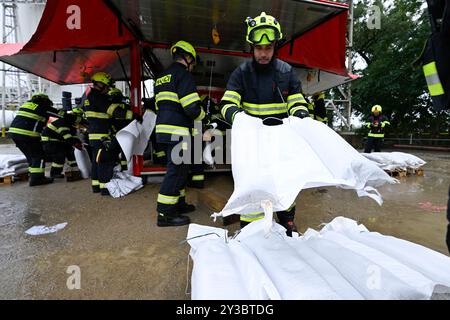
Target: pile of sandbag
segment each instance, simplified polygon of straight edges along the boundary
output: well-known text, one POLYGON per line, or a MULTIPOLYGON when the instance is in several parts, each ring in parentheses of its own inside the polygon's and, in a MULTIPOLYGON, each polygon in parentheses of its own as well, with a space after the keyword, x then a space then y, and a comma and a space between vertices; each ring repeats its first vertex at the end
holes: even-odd
POLYGON ((392 171, 397 170, 401 170, 406 171, 409 169, 417 169, 421 167, 427 163, 418 157, 411 154, 400 152, 375 152, 373 153, 362 153, 363 156, 372 161, 383 170, 392 171))
POLYGON ((11 176, 20 174, 28 172, 28 163, 26 158, 24 155, 10 154, 0 154, 0 177, 11 176))
POLYGON ((319 231, 309 229, 303 236, 286 237, 284 228, 272 221, 272 216, 266 212, 266 217, 247 226, 235 237, 229 237, 226 230, 212 227, 190 224, 187 239, 191 247, 190 255, 194 262, 191 279, 191 299, 214 299, 221 300, 252 299, 296 299, 430 299, 433 293, 450 293, 450 258, 437 252, 411 242, 369 231, 362 225, 358 225, 356 221, 342 217, 336 218, 319 231))

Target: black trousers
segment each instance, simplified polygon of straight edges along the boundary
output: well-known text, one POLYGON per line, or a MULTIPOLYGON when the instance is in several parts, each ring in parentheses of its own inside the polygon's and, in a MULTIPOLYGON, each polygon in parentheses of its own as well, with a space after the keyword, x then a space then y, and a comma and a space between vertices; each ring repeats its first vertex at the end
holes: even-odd
POLYGON ((77 165, 74 154, 74 150, 72 146, 68 143, 64 142, 58 142, 43 142, 43 148, 45 153, 52 162, 51 173, 54 174, 61 174, 65 163, 67 158, 69 166, 73 168, 77 168, 77 165))
POLYGON ((373 148, 374 150, 374 152, 381 152, 381 147, 383 142, 383 138, 368 137, 368 140, 367 140, 364 152, 367 153, 371 153, 372 151, 373 148))
POLYGON ((45 155, 40 138, 33 138, 25 136, 23 138, 15 136, 12 138, 16 145, 19 150, 26 156, 29 166, 30 180, 33 180, 43 178, 45 174, 45 155))
MULTIPOLYGON (((185 189, 190 165, 185 163, 175 164, 172 156, 172 152, 175 147, 182 149, 179 142, 179 144, 164 144, 167 157, 167 170, 158 195, 157 206, 157 212, 167 215, 176 215, 178 207, 185 205, 185 189)), ((191 152, 187 148, 183 150, 178 154, 182 157, 185 152, 191 152)))
POLYGON ((92 165, 91 176, 92 186, 98 186, 102 189, 106 189, 105 184, 109 182, 113 175, 113 171, 115 163, 107 160, 99 161, 103 156, 103 155, 99 153, 103 146, 102 142, 99 140, 90 140, 90 144, 92 152, 92 165))

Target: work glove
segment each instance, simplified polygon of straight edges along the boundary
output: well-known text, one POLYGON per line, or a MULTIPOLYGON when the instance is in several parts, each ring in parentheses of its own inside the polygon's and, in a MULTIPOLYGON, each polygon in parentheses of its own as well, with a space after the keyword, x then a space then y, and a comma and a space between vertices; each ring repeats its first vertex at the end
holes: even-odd
POLYGON ((82 150, 83 149, 83 145, 81 141, 77 138, 72 138, 68 139, 68 142, 75 148, 79 150, 82 150))
POLYGON ((137 113, 133 113, 133 116, 134 120, 138 121, 141 125, 143 121, 143 116, 137 113))
POLYGON ((301 109, 299 110, 297 110, 293 115, 296 117, 298 117, 302 119, 305 118, 309 117, 309 112, 305 110, 301 109))

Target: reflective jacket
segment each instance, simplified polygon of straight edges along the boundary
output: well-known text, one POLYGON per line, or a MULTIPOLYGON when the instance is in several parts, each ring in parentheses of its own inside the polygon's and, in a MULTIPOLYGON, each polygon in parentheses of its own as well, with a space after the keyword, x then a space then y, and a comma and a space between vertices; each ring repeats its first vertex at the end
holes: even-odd
POLYGON ((382 116, 381 114, 377 116, 373 115, 369 117, 369 120, 370 121, 366 122, 366 126, 371 129, 370 130, 368 136, 368 137, 383 138, 384 138, 384 128, 386 125, 390 125, 390 123, 387 118, 383 115, 382 116))
POLYGON ((325 105, 325 95, 326 94, 322 93, 317 96, 313 97, 314 103, 314 119, 321 122, 326 123, 328 122, 327 113, 325 105))
POLYGON ((191 136, 194 126, 194 121, 200 121, 206 116, 200 103, 200 98, 197 92, 193 75, 187 71, 185 66, 180 63, 173 63, 170 67, 161 73, 159 77, 155 82, 155 87, 154 89, 157 113, 156 126, 156 140, 160 143, 176 143, 181 136, 191 136))
POLYGON ((72 139, 76 138, 77 134, 77 129, 64 119, 62 118, 54 121, 48 124, 46 128, 42 131, 41 140, 43 142, 67 142, 72 144, 72 139))
POLYGON ((108 94, 104 94, 92 87, 84 102, 85 115, 89 123, 88 128, 90 141, 101 140, 103 137, 110 138, 112 127, 113 119, 125 119, 129 120, 133 118, 133 114, 131 110, 127 110, 121 107, 119 103, 112 103, 111 98, 108 94))
POLYGON ((261 118, 274 117, 281 119, 289 116, 287 115, 296 115, 296 111, 303 110, 308 111, 307 104, 302 94, 301 88, 301 84, 293 68, 289 64, 275 58, 270 64, 262 68, 258 67, 254 61, 247 61, 234 70, 230 77, 223 97, 221 101, 221 113, 228 123, 232 123, 237 112, 243 111, 252 116, 261 118))
POLYGON ((50 115, 63 115, 65 111, 59 111, 51 106, 47 106, 41 105, 28 101, 21 106, 17 112, 15 117, 9 129, 9 135, 12 137, 19 137, 40 138, 42 131, 48 120, 50 115))

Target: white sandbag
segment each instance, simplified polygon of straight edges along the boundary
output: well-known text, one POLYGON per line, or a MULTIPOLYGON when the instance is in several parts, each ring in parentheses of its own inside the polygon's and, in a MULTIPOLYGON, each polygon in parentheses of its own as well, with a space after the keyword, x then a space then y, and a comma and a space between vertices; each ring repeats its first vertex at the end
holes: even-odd
POLYGON ((77 163, 77 165, 81 173, 82 178, 84 179, 88 179, 90 177, 91 173, 91 163, 89 155, 86 149, 84 149, 80 150, 75 148, 74 151, 75 158, 77 163))
POLYGON ((420 158, 414 155, 406 153, 400 152, 376 152, 372 153, 362 153, 363 156, 372 161, 376 163, 381 169, 386 170, 395 170, 399 169, 402 170, 406 170, 409 168, 413 169, 417 169, 426 164, 426 162, 420 158))
POLYGON ((225 242, 227 238, 227 231, 222 229, 190 224, 187 238, 191 248, 190 255, 194 263, 191 278, 191 298, 194 300, 214 300, 231 299, 245 300, 250 299, 245 287, 244 282, 239 272, 236 272, 234 264, 229 247, 225 242))
POLYGON ((113 198, 117 198, 125 196, 129 194, 142 188, 143 186, 142 177, 135 177, 125 172, 115 172, 113 178, 109 182, 104 185, 108 190, 113 198))
POLYGON ((127 161, 131 161, 133 155, 143 155, 144 152, 147 146, 152 132, 155 126, 156 122, 156 114, 152 112, 147 110, 144 115, 142 124, 135 120, 116 134, 116 138, 118 141, 124 154, 126 157, 127 161))
POLYGON ((5 169, 9 167, 13 166, 17 164, 23 163, 27 163, 27 160, 25 156, 21 154, 20 155, 16 154, 0 154, 0 169, 5 169))
POLYGON ((192 277, 192 299, 276 299, 277 294, 284 299, 429 299, 438 285, 442 292, 450 292, 450 258, 439 253, 403 240, 370 232, 363 226, 352 220, 341 217, 336 218, 319 232, 310 229, 304 236, 286 237, 284 228, 271 221, 272 213, 267 211, 265 218, 254 222, 242 229, 236 237, 230 238, 224 229, 194 225, 190 225, 188 237, 196 237, 188 241, 191 246, 191 256, 194 262, 192 277), (267 230, 267 225, 270 220, 271 226, 267 230))
MULTIPOLYGON (((11 124, 15 117, 16 113, 16 111, 9 110, 5 110, 5 128, 9 128, 11 124)), ((3 127, 3 119, 2 110, 0 110, 0 127, 3 127)))
POLYGON ((357 190, 358 196, 369 196, 381 204, 382 199, 374 187, 387 183, 395 183, 399 181, 390 177, 373 163, 361 155, 341 137, 331 129, 325 125, 309 118, 303 119, 292 117, 284 119, 282 125, 274 126, 265 126, 260 119, 239 112, 235 119, 232 131, 232 166, 235 189, 227 204, 220 214, 215 215, 226 216, 232 214, 243 214, 262 210, 260 203, 264 200, 269 200, 273 203, 275 211, 286 210, 291 206, 301 189, 323 186, 336 186, 357 190))

